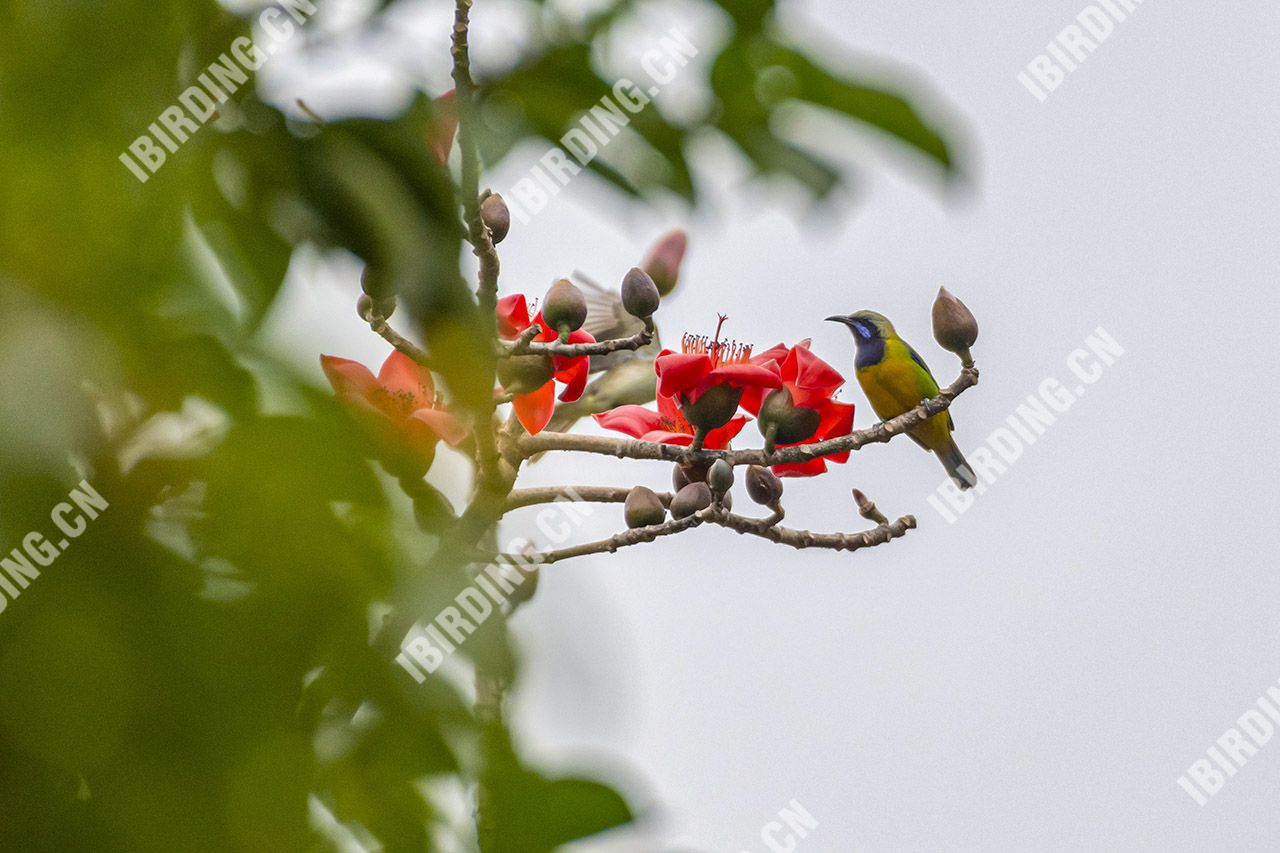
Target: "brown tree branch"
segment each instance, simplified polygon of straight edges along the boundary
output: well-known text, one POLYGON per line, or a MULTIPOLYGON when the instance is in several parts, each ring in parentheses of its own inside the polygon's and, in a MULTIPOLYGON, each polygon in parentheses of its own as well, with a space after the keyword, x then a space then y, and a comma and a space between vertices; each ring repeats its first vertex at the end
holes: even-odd
POLYGON ((654 333, 651 322, 646 329, 626 338, 611 339, 589 343, 564 344, 557 342, 534 342, 530 339, 537 334, 538 326, 529 327, 535 330, 534 335, 530 335, 528 340, 520 339, 510 342, 498 342, 498 357, 509 357, 528 354, 566 357, 599 356, 621 351, 634 351, 652 343, 654 333))
MULTIPOLYGON (((515 509, 562 500, 579 501, 594 503, 624 503, 630 491, 628 487, 585 485, 587 486, 570 486, 566 485, 517 489, 512 490, 507 499, 506 510, 510 511, 515 509)), ((661 492, 656 494, 665 507, 669 504, 672 498, 670 493, 661 492)))
POLYGON ((914 516, 909 515, 887 524, 881 524, 874 528, 856 533, 817 533, 784 527, 769 519, 752 519, 723 511, 708 519, 712 523, 734 530, 739 533, 760 536, 776 543, 799 549, 820 548, 841 551, 853 551, 886 543, 892 539, 904 536, 907 531, 917 526, 914 516))
POLYGON ((642 441, 637 439, 544 432, 534 436, 522 436, 516 439, 518 453, 525 458, 546 451, 574 451, 641 460, 652 460, 706 464, 722 457, 734 465, 773 465, 787 463, 800 463, 828 454, 857 450, 868 444, 885 442, 916 427, 932 416, 947 410, 956 397, 978 382, 977 368, 964 368, 955 382, 934 397, 924 401, 910 411, 862 430, 856 430, 847 435, 820 442, 776 449, 771 455, 757 449, 736 451, 712 450, 693 451, 688 448, 642 441))
POLYGON ((411 358, 415 363, 428 369, 433 369, 431 358, 425 351, 401 335, 389 325, 386 319, 375 315, 366 317, 372 330, 380 336, 397 350, 411 358))
POLYGON ((493 554, 483 557, 492 561, 524 562, 536 565, 545 565, 577 557, 603 553, 613 553, 621 548, 654 541, 658 538, 683 532, 698 526, 711 519, 720 510, 713 506, 681 519, 670 519, 660 524, 626 530, 605 539, 553 551, 536 553, 531 555, 493 554))

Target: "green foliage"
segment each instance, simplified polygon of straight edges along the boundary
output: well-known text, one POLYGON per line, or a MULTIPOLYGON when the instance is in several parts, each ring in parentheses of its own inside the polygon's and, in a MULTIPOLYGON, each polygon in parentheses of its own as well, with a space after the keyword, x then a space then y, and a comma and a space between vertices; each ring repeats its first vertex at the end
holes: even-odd
MULTIPOLYGON (((423 850, 458 830, 422 789, 423 781, 487 782, 496 815, 487 850, 538 852, 631 820, 624 797, 598 781, 548 778, 524 763, 501 724, 479 723, 455 683, 436 676, 419 685, 392 661, 409 625, 432 617, 467 581, 463 555, 441 545, 454 522, 444 503, 419 497, 419 526, 404 492, 368 460, 370 441, 324 391, 268 355, 259 330, 297 246, 349 250, 386 277, 429 349, 453 398, 474 408, 489 398, 483 325, 464 275, 462 232, 453 182, 422 142, 434 112, 427 92, 400 115, 302 126, 244 89, 143 184, 116 158, 247 25, 212 2, 0 2, 0 412, 0 549, 18 548, 30 530, 58 538, 48 514, 85 477, 111 505, 0 613, 0 848, 19 850, 293 850, 331 847, 309 816, 312 800, 391 850, 423 850), (158 428, 180 410, 197 416, 199 436, 175 445, 158 428)), ((792 98, 874 125, 950 169, 948 148, 904 99, 845 79, 771 34, 771 3, 721 0, 736 28, 709 68, 714 107, 696 121, 676 125, 650 106, 631 125, 664 168, 621 174, 600 162, 592 167, 627 192, 666 190, 697 200, 687 153, 692 136, 712 128, 732 140, 762 172, 784 174, 819 194, 829 191, 839 171, 775 133, 776 108, 792 98)), ((592 57, 629 5, 621 2, 572 39, 536 44, 507 74, 482 83, 482 96, 521 106, 512 132, 480 139, 490 164, 527 137, 558 138, 613 82, 592 57)), ((519 676, 505 626, 495 618, 462 651, 510 680, 519 676)))

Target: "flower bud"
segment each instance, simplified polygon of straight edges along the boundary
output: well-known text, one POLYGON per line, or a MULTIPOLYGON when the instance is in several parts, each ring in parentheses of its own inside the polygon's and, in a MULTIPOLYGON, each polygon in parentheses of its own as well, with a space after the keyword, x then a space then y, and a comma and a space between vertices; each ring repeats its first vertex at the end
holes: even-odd
POLYGON ((976 320, 965 304, 942 287, 939 291, 932 308, 932 320, 935 339, 943 348, 958 355, 966 367, 973 366, 973 361, 969 349, 976 341, 978 334, 978 328, 976 320))
POLYGON ((748 467, 746 478, 746 485, 747 491, 752 500, 763 506, 772 507, 776 506, 783 494, 783 485, 780 479, 767 468, 753 465, 748 467))
POLYGON ((653 280, 661 296, 666 296, 672 291, 678 282, 681 263, 687 249, 688 239, 686 233, 679 228, 665 234, 653 245, 640 266, 653 280))
POLYGON ((811 437, 817 430, 821 422, 821 415, 816 409, 795 406, 787 388, 779 388, 770 392, 762 402, 758 418, 758 427, 762 435, 767 436, 771 428, 775 428, 774 441, 783 445, 799 443, 811 437))
POLYGON ((637 528, 664 523, 666 516, 666 510, 656 493, 645 486, 636 486, 630 490, 624 504, 624 515, 628 528, 637 528))
POLYGON ((372 264, 367 264, 361 275, 361 286, 364 293, 375 299, 384 298, 394 295, 394 283, 391 276, 384 270, 372 264))
POLYGON ((866 519, 881 524, 887 523, 888 519, 877 509, 875 504, 863 493, 857 488, 852 490, 853 497, 858 508, 861 516, 866 519))
POLYGON ((725 495, 733 485, 734 479, 733 466, 723 458, 715 461, 709 470, 707 481, 714 494, 718 497, 725 495))
POLYGON ((737 411, 743 392, 743 388, 735 388, 725 383, 718 383, 709 388, 693 403, 685 403, 681 405, 681 411, 688 423, 695 427, 706 430, 717 429, 727 424, 733 417, 737 411))
POLYGON ((363 292, 358 298, 356 307, 358 316, 363 320, 370 323, 372 318, 373 301, 371 297, 363 292))
POLYGON ((483 223, 489 229, 491 240, 495 245, 502 242, 509 230, 510 224, 510 212, 501 195, 493 192, 481 202, 480 212, 483 223))
POLYGON ((540 388, 553 378, 554 368, 550 357, 541 355, 518 355, 511 357, 498 359, 496 369, 498 380, 502 387, 509 392, 517 394, 529 393, 540 388))
POLYGON ((385 320, 391 317, 396 309, 398 303, 395 295, 391 295, 386 297, 372 300, 372 314, 376 317, 380 317, 385 320))
POLYGON ((660 297, 655 281, 645 272, 634 266, 624 277, 621 287, 621 298, 624 308, 630 315, 643 319, 651 317, 659 307, 660 297))
POLYGON ((558 279, 547 292, 543 300, 542 315, 543 319, 549 328, 564 333, 574 331, 580 328, 586 320, 587 308, 585 299, 580 290, 567 279, 558 279))
POLYGON ((671 503, 671 511, 673 518, 682 519, 693 515, 711 506, 712 502, 712 492, 706 483, 699 482, 687 485, 676 494, 671 503))
POLYGON ((684 465, 678 464, 673 467, 672 478, 673 487, 674 491, 678 492, 692 481, 684 465))

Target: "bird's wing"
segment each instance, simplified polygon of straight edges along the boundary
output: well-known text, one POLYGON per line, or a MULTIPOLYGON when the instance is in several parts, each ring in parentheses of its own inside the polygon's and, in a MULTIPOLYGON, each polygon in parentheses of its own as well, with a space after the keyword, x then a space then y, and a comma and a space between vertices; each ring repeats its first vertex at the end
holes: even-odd
MULTIPOLYGON (((920 380, 921 387, 925 394, 925 398, 937 396, 940 391, 939 385, 921 356, 908 344, 904 340, 903 344, 906 348, 911 358, 923 371, 925 375, 920 380)), ((949 409, 947 415, 948 425, 950 429, 954 430, 954 421, 949 409)))
MULTIPOLYGON (((582 328, 598 340, 609 340, 632 336, 644 330, 643 321, 627 313, 622 304, 620 294, 606 289, 580 272, 574 272, 574 278, 581 284, 588 311, 586 320, 582 328)), ((590 368, 592 373, 606 370, 635 356, 635 351, 620 351, 609 355, 591 357, 590 368)), ((657 343, 656 333, 653 345, 657 343)))

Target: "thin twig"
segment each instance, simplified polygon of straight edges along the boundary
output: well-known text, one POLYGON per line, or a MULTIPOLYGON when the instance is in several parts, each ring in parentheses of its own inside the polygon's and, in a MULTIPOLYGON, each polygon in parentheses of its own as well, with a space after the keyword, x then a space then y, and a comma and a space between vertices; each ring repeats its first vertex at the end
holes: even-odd
POLYGON ((743 534, 755 535, 796 549, 819 548, 841 551, 851 551, 886 543, 892 539, 904 536, 907 531, 917 526, 915 516, 908 515, 887 524, 881 524, 874 528, 856 533, 817 533, 784 527, 776 523, 770 523, 771 519, 753 519, 726 512, 722 512, 710 518, 710 522, 743 534))
MULTIPOLYGON (((631 490, 625 487, 586 485, 571 486, 567 485, 514 489, 508 497, 506 507, 508 511, 529 506, 565 500, 595 503, 624 503, 631 490)), ((669 505, 672 498, 670 493, 663 492, 656 495, 665 507, 669 505)))
POLYGON ((375 315, 369 318, 370 328, 390 344, 397 350, 411 358, 414 362, 428 369, 433 369, 432 361, 428 353, 404 337, 391 327, 384 318, 375 315))
POLYGON ((490 555, 487 559, 514 562, 518 560, 540 565, 553 563, 577 557, 603 553, 613 553, 621 548, 654 541, 658 538, 683 532, 698 526, 711 519, 714 514, 721 511, 713 506, 681 519, 671 519, 660 524, 626 530, 606 539, 552 551, 520 556, 505 554, 490 555))

